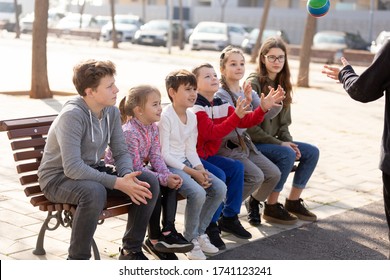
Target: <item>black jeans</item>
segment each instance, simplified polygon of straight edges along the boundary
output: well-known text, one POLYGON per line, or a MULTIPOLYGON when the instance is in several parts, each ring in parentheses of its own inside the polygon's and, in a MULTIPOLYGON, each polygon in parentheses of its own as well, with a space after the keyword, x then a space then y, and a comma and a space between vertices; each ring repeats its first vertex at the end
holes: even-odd
POLYGON ((149 239, 159 239, 161 232, 170 231, 175 230, 175 219, 177 207, 177 191, 161 185, 160 190, 160 194, 157 199, 155 207, 149 221, 148 233, 149 239), (161 231, 160 225, 161 211, 162 213, 162 225, 163 227, 161 231))
MULTIPOLYGON (((385 213, 389 229, 390 231, 390 175, 387 174, 383 172, 382 174, 383 184, 383 191, 384 203, 385 213)), ((390 232, 389 234, 389 239, 390 237, 390 232)))

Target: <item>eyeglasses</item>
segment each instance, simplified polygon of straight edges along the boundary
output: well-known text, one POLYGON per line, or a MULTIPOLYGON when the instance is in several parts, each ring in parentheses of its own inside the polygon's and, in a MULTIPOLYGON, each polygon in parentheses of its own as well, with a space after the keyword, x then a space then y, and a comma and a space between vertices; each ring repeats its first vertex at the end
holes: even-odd
POLYGON ((276 56, 274 55, 264 55, 264 57, 269 61, 267 62, 275 63, 276 61, 277 60, 279 61, 277 62, 283 63, 285 60, 285 55, 276 56))

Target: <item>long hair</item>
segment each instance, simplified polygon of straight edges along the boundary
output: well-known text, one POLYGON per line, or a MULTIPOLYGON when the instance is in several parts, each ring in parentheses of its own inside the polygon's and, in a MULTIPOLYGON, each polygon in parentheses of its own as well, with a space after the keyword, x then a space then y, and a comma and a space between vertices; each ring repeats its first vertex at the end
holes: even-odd
POLYGON ((160 97, 161 95, 160 91, 156 88, 152 86, 148 85, 140 85, 130 89, 127 95, 120 101, 119 105, 119 109, 121 114, 121 118, 122 124, 126 123, 129 116, 134 117, 135 116, 134 112, 134 108, 138 106, 144 109, 148 98, 152 93, 157 93, 160 97))
POLYGON ((236 106, 236 99, 237 99, 230 89, 226 81, 226 77, 222 74, 222 69, 224 69, 228 60, 229 56, 233 53, 240 54, 243 58, 245 61, 245 58, 242 50, 238 48, 231 46, 226 46, 222 51, 220 57, 220 62, 221 76, 220 80, 221 86, 226 92, 228 92, 235 106, 236 106))
POLYGON ((288 62, 287 51, 286 45, 282 39, 277 37, 270 37, 264 41, 259 51, 258 60, 258 65, 257 72, 260 84, 262 85, 261 92, 267 93, 269 92, 266 81, 268 76, 268 74, 265 63, 265 57, 268 53, 272 48, 277 48, 281 49, 284 53, 285 57, 284 65, 281 71, 277 75, 275 80, 276 86, 281 85, 286 93, 286 97, 283 102, 284 106, 286 107, 290 105, 292 101, 292 89, 291 76, 288 62))

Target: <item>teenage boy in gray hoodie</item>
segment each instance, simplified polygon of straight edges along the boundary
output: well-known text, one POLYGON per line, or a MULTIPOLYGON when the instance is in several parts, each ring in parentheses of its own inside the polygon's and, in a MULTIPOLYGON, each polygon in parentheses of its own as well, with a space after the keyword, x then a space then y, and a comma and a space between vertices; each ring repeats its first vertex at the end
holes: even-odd
POLYGON ((116 65, 109 61, 87 60, 75 66, 74 71, 73 82, 80 96, 74 98, 66 103, 50 128, 42 160, 38 172, 40 186, 45 196, 53 202, 74 204, 78 206, 73 219, 68 259, 89 259, 91 255, 91 246, 100 215, 106 203, 107 196, 114 195, 126 195, 130 197, 133 203, 129 208, 127 226, 122 242, 123 246, 120 252, 119 259, 130 259, 147 260, 141 249, 142 243, 145 236, 148 221, 154 208, 159 191, 159 182, 153 175, 133 171, 131 160, 122 131, 119 110, 115 106, 118 90, 115 84, 116 65), (116 174, 108 174, 102 170, 101 159, 108 145, 112 151, 115 162, 116 174))

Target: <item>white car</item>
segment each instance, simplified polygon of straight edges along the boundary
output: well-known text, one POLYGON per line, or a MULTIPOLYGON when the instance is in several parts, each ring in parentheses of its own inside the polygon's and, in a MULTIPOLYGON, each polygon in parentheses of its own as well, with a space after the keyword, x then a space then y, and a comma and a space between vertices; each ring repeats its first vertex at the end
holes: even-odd
MULTIPOLYGON (((129 41, 129 42, 133 41, 136 32, 144 23, 139 16, 133 15, 115 15, 115 27, 117 35, 118 41, 122 42, 125 41, 129 41)), ((112 40, 112 23, 113 22, 109 21, 102 27, 101 32, 101 38, 105 41, 112 40)))
POLYGON ((199 23, 194 29, 189 39, 190 47, 193 50, 210 49, 219 51, 223 50, 226 46, 231 45, 235 46, 240 47, 242 42, 248 34, 244 28, 240 24, 228 23, 205 21, 199 23))
MULTIPOLYGON (((20 19, 20 31, 23 33, 31 33, 33 28, 33 24, 35 17, 34 18, 34 13, 30 13, 20 19)), ((48 13, 48 27, 50 28, 55 26, 59 21, 61 19, 65 16, 65 12, 53 10, 49 10, 48 13)))
POLYGON ((375 41, 372 41, 370 48, 370 52, 373 53, 377 53, 379 50, 384 44, 387 40, 390 40, 390 31, 381 31, 375 41))

